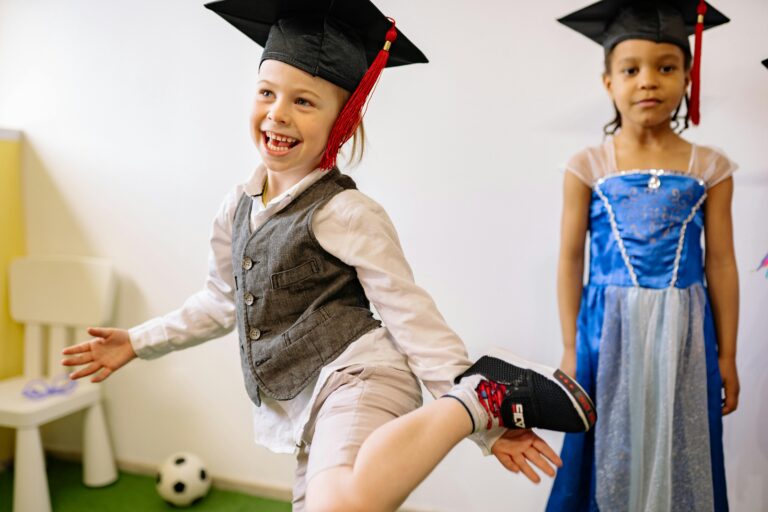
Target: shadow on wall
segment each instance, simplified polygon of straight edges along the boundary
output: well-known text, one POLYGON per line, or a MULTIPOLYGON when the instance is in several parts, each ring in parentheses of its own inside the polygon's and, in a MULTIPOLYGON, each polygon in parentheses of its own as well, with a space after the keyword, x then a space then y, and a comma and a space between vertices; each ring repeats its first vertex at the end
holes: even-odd
POLYGON ((94 255, 95 251, 89 239, 77 221, 73 211, 47 167, 34 147, 34 137, 26 138, 22 146, 22 185, 23 205, 26 221, 27 248, 29 254, 42 255, 52 254, 81 255, 94 255))
MULTIPOLYGON (((90 237, 70 206, 72 198, 62 193, 62 188, 54 178, 55 174, 49 171, 40 155, 35 151, 34 141, 27 140, 22 147, 22 184, 23 204, 26 221, 26 229, 28 253, 38 255, 75 255, 104 257, 115 261, 115 255, 111 254, 103 247, 98 247, 90 237)), ((148 314, 146 300, 133 280, 117 268, 118 289, 114 315, 112 320, 114 325, 125 327, 135 325, 145 320, 148 314)), ((73 196, 79 201, 88 201, 88 194, 84 192, 73 196)), ((93 215, 100 215, 98 211, 93 215)))
MULTIPOLYGON (((22 146, 22 195, 28 253, 38 255, 72 255, 110 257, 97 249, 88 234, 87 229, 78 219, 71 205, 72 199, 63 192, 70 187, 56 181, 55 174, 36 150, 33 137, 24 140, 22 146)), ((147 310, 145 299, 133 280, 117 271, 117 296, 110 326, 131 326, 146 318, 147 310)), ((45 448, 64 453, 82 453, 82 431, 83 413, 78 413, 46 425, 41 429, 45 448)), ((110 383, 106 382, 104 407, 109 423, 110 411, 110 383)), ((76 331, 71 342, 80 342, 89 338, 85 331, 76 331)), ((88 196, 84 193, 73 196, 86 201, 88 196)), ((59 181, 67 176, 59 174, 59 181)))

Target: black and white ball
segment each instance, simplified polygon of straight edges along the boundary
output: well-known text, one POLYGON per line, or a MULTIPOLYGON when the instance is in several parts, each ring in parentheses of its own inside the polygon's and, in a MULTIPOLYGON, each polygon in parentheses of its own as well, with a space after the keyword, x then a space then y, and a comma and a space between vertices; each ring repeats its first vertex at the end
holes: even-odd
POLYGON ((203 498, 209 490, 211 481, 204 464, 200 458, 193 454, 185 452, 180 452, 170 456, 159 468, 157 476, 156 489, 160 496, 165 500, 175 506, 184 507, 188 506, 194 502, 203 498))

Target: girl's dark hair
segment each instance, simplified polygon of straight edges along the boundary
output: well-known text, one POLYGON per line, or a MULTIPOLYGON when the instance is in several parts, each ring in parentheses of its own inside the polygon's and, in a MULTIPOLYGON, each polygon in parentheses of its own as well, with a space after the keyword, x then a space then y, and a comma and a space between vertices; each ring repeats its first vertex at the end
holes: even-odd
MULTIPOLYGON (((689 128, 689 96, 687 91, 670 118, 670 122, 674 131, 679 134, 689 128), (684 103, 685 105, 685 115, 679 114, 684 103)), ((621 116, 614 102, 615 118, 604 126, 603 131, 605 136, 612 135, 621 127, 621 116)), ((690 70, 692 57, 689 51, 683 51, 684 57, 684 65, 686 71, 690 70)), ((605 73, 610 73, 610 65, 612 50, 605 53, 604 65, 605 73)))

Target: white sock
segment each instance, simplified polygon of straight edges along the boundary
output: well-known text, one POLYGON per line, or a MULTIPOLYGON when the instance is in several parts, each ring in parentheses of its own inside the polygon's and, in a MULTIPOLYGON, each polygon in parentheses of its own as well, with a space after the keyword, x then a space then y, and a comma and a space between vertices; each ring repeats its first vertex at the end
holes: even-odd
POLYGON ((478 374, 464 377, 445 395, 458 400, 463 404, 473 423, 473 433, 486 430, 489 417, 488 413, 479 401, 477 394, 476 389, 483 377, 478 374))

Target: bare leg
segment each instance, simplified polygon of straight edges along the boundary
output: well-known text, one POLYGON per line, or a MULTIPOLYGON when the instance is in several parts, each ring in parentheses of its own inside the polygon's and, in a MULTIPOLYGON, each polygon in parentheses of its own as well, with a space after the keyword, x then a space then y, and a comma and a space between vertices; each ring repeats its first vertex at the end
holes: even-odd
MULTIPOLYGON (((483 357, 471 367, 449 393, 450 397, 441 398, 427 405, 383 423, 359 444, 359 450, 343 464, 330 465, 314 474, 308 483, 306 505, 309 512, 343 511, 388 512, 396 509, 460 440, 477 430, 491 429, 504 437, 494 444, 494 455, 512 472, 523 471, 532 481, 539 482, 538 476, 528 465, 528 460, 551 476, 555 473, 547 461, 560 466, 560 460, 547 444, 528 429, 541 426, 568 431, 588 430, 596 419, 593 403, 580 387, 562 372, 522 360, 511 354, 499 353, 500 357, 490 356, 483 357), (504 431, 505 424, 513 424, 522 430, 504 431), (510 416, 505 422, 502 417, 505 413, 510 416)), ((319 436, 321 447, 328 449, 334 426, 337 431, 340 425, 324 422, 329 431, 319 436)), ((322 449, 316 461, 324 461, 322 449)), ((382 396, 391 395, 385 387, 382 396)), ((361 397, 358 405, 369 401, 361 397)))
POLYGON ((307 508, 310 512, 341 511, 394 511, 428 475, 456 444, 472 432, 472 423, 464 406, 456 400, 449 398, 442 398, 385 424, 373 432, 362 445, 353 466, 336 467, 317 474, 309 483, 307 491, 307 508))

